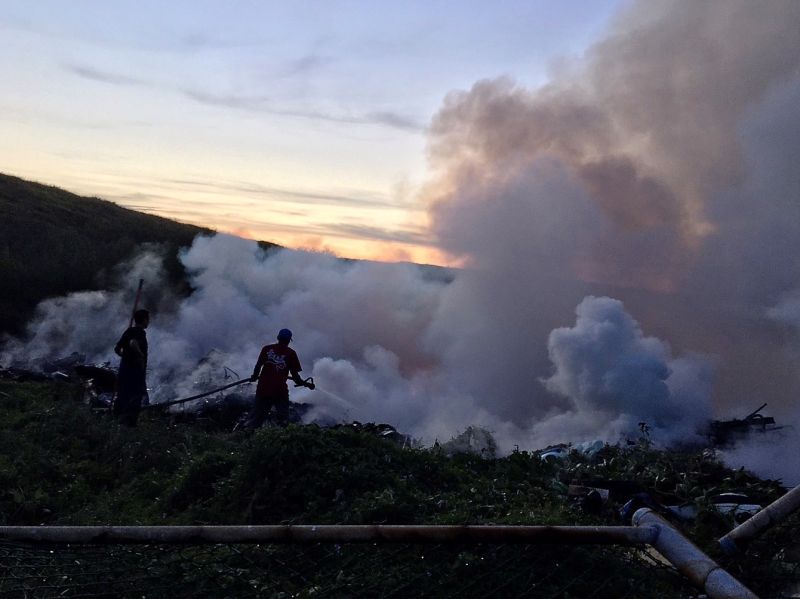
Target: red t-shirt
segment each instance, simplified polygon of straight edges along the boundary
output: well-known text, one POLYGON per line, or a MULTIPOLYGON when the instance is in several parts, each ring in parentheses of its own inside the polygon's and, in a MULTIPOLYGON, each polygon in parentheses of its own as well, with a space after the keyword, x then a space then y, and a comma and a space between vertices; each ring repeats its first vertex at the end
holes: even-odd
POLYGON ((296 352, 288 346, 277 343, 263 347, 260 353, 255 370, 261 369, 256 392, 260 396, 269 396, 289 393, 286 382, 292 372, 300 372, 302 369, 296 352))

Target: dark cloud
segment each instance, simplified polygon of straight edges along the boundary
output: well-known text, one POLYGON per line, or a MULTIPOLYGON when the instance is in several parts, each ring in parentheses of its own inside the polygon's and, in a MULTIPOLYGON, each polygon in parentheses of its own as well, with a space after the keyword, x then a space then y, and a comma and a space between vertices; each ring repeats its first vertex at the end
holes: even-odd
POLYGON ((368 125, 377 125, 414 132, 422 131, 425 127, 412 117, 391 111, 377 111, 362 113, 336 113, 325 111, 291 109, 275 105, 269 97, 259 96, 222 95, 193 90, 184 89, 184 95, 197 102, 217 107, 230 108, 280 116, 284 116, 345 124, 368 125))
POLYGON ((382 228, 368 225, 356 224, 330 223, 323 226, 329 233, 344 237, 362 239, 368 239, 424 246, 429 246, 433 245, 431 235, 426 231, 422 231, 418 230, 414 231, 382 228))
POLYGON ((333 62, 333 60, 330 56, 314 53, 310 53, 296 59, 289 61, 282 70, 284 76, 291 77, 311 74, 320 70, 333 62))
POLYGON ((266 196, 272 200, 311 205, 331 205, 344 207, 367 208, 382 208, 391 207, 395 205, 391 200, 371 193, 363 193, 356 195, 329 194, 265 186, 258 184, 246 182, 221 182, 198 179, 185 179, 177 179, 165 180, 164 183, 193 188, 201 188, 211 191, 217 191, 227 193, 232 192, 247 195, 266 196))
POLYGON ((82 78, 93 81, 115 85, 142 86, 149 85, 146 81, 120 74, 107 72, 90 66, 67 63, 62 65, 64 69, 82 78))
POLYGON ((176 41, 174 49, 180 51, 222 50, 252 46, 263 44, 254 40, 233 40, 221 38, 214 34, 207 32, 197 31, 182 35, 176 41))

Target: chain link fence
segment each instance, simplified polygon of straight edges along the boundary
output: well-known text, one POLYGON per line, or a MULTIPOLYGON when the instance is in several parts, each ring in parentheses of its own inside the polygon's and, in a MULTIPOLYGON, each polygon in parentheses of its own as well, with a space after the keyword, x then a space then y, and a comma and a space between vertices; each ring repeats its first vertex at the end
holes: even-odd
POLYGON ((717 559, 721 566, 763 598, 771 597, 780 598, 800 598, 800 529, 800 513, 795 513, 779 524, 759 535, 747 546, 745 551, 729 556, 721 556, 717 559))
MULTIPOLYGON (((679 572, 647 546, 549 544, 451 543, 400 544, 379 542, 359 543, 279 543, 245 544, 226 543, 168 544, 48 544, 4 540, 0 544, 0 597, 282 597, 513 597, 564 598, 703 597, 679 572)), ((719 564, 762 598, 800 597, 800 514, 795 514, 752 541, 743 553, 715 556, 719 564)))
POLYGON ((498 597, 566 598, 570 597, 619 598, 650 597, 696 597, 696 593, 682 576, 644 549, 616 546, 518 545, 356 544, 180 545, 70 545, 48 546, 20 543, 0 543, 0 594, 5 597, 182 597, 193 596, 220 597, 498 597))

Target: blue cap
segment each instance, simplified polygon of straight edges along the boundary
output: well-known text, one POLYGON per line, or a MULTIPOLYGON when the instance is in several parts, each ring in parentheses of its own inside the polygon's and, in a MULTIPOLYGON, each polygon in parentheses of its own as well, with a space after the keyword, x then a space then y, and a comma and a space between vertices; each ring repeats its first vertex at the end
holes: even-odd
POLYGON ((286 339, 291 339, 293 335, 291 330, 285 328, 280 330, 277 336, 278 341, 279 340, 286 339))

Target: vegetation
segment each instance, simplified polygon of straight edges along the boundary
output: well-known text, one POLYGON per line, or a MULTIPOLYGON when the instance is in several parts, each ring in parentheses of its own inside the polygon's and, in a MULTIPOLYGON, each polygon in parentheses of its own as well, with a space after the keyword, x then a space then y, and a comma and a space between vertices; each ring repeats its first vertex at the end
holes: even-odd
MULTIPOLYGON (((711 507, 710 495, 727 491, 746 491, 753 500, 766 504, 784 493, 779 484, 726 468, 706 452, 659 452, 644 440, 629 448, 607 446, 591 458, 574 452, 564 459, 546 462, 536 453, 518 451, 499 459, 467 454, 448 456, 440 449, 405 449, 379 437, 345 427, 325 429, 314 426, 269 427, 252 434, 196 427, 190 422, 176 423, 161 415, 146 413, 136 429, 121 428, 108 414, 91 412, 80 400, 81 388, 67 384, 0 382, 0 524, 275 524, 279 523, 502 524, 622 524, 618 513, 623 500, 614 497, 599 511, 587 512, 566 497, 567 484, 601 480, 632 481, 667 503, 691 501, 699 507, 699 517, 683 531, 703 549, 720 559, 715 540, 730 529, 732 522, 711 507)), ((530 568, 530 560, 567 559, 588 576, 618 576, 602 596, 624 596, 636 582, 646 597, 659 584, 648 571, 617 554, 565 547, 550 550, 475 547, 456 550, 428 549, 425 567, 455 581, 465 563, 482 563, 487 569, 485 584, 498 584, 507 574, 496 572, 482 560, 505 559, 506 568, 530 568)), ((383 549, 353 547, 334 556, 318 554, 322 549, 282 548, 248 558, 249 568, 260 559, 315 559, 314 572, 341 581, 343 560, 347 557, 350 592, 371 576, 383 549)), ((399 568, 420 568, 418 553, 396 553, 380 563, 382 585, 405 578, 399 568)), ((725 563, 746 580, 775 566, 775 546, 760 560, 725 563)), ((567 584, 568 571, 559 576, 548 575, 551 585, 567 584)), ((572 596, 583 596, 579 583, 572 596)), ((422 579, 418 591, 431 584, 422 579)), ((597 582, 585 579, 588 590, 597 582)), ((286 579, 280 584, 303 584, 286 579)))
POLYGON ((182 280, 183 271, 177 259, 177 248, 189 245, 197 233, 212 233, 209 230, 130 210, 100 199, 81 197, 60 189, 0 174, 0 279, 2 286, 0 293, 0 333, 19 333, 41 299, 79 290, 98 289, 103 285, 102 274, 133 255, 144 242, 163 244, 167 260, 166 267, 175 282, 182 280))
POLYGON ((263 429, 254 434, 210 432, 186 423, 171 423, 161 417, 144 416, 136 430, 120 426, 106 414, 93 413, 75 399, 82 390, 68 385, 0 383, 0 432, 0 524, 36 524, 363 523, 566 522, 574 517, 549 483, 556 473, 554 467, 522 451, 497 461, 466 454, 448 457, 441 452, 418 449, 404 449, 379 437, 344 428, 324 429, 314 426, 263 429))

